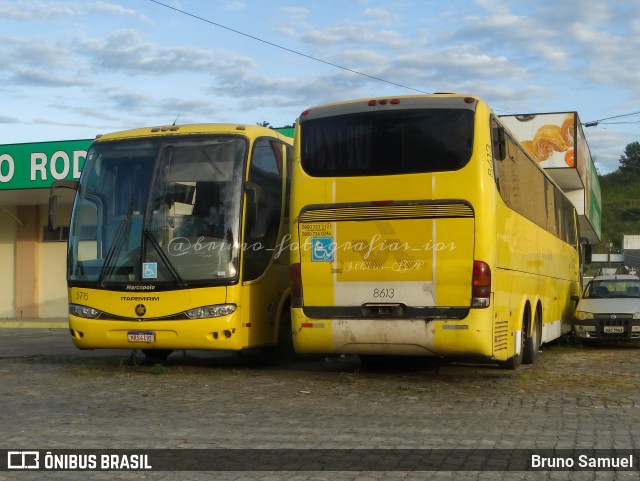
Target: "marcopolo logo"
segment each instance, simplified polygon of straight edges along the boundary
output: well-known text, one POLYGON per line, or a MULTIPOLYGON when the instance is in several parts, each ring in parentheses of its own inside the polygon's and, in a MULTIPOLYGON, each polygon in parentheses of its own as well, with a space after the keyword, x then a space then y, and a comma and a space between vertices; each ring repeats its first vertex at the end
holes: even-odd
POLYGON ((143 304, 137 304, 135 308, 135 312, 138 317, 141 317, 145 315, 147 311, 146 306, 143 304))

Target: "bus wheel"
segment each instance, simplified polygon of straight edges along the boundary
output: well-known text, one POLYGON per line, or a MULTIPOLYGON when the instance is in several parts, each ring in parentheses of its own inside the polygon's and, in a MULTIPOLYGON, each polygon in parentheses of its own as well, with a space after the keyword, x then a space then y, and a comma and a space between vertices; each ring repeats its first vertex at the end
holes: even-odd
POLYGON ((295 356, 295 351, 293 345, 293 340, 290 309, 287 305, 283 311, 279 327, 277 345, 266 347, 262 349, 262 353, 269 362, 287 362, 293 360, 295 356))
POLYGON ((171 349, 142 349, 141 351, 145 356, 147 360, 157 362, 162 362, 167 360, 168 356, 174 351, 171 349))
POLYGON ((541 343, 541 318, 539 310, 536 308, 532 329, 531 336, 527 336, 524 345, 523 363, 528 364, 534 364, 538 356, 541 343))

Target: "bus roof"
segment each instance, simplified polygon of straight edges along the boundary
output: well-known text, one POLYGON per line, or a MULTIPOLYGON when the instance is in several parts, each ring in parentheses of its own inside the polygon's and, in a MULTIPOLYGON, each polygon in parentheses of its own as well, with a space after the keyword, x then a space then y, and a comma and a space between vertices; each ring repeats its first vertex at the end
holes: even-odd
POLYGON ((401 96, 373 97, 327 104, 312 107, 303 111, 300 117, 300 121, 331 116, 362 112, 372 108, 400 109, 421 108, 464 108, 473 110, 479 102, 484 102, 478 97, 473 95, 449 93, 437 94, 413 95, 401 96))
POLYGON ((176 135, 211 134, 230 134, 260 136, 273 136, 288 143, 292 143, 292 139, 272 129, 256 125, 213 123, 205 124, 169 125, 139 128, 115 132, 97 136, 93 142, 102 142, 126 139, 157 136, 176 135))

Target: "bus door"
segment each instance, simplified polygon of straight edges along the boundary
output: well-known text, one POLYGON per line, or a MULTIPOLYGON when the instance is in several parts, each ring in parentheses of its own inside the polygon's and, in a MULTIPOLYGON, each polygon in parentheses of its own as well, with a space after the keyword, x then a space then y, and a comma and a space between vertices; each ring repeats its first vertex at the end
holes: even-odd
POLYGON ((282 225, 283 219, 282 211, 285 174, 283 170, 285 150, 284 144, 265 138, 256 140, 253 149, 246 186, 244 225, 243 262, 243 306, 250 311, 244 313, 245 323, 250 323, 251 345, 268 344, 273 342, 273 328, 277 321, 276 317, 278 308, 288 282, 288 263, 278 263, 274 257, 280 237, 286 228, 282 225))

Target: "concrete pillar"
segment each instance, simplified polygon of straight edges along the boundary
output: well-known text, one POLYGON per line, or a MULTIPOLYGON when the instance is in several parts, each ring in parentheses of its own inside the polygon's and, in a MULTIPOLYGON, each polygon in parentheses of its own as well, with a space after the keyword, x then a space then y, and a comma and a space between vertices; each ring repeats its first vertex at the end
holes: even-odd
POLYGON ((16 226, 16 239, 15 272, 16 318, 39 318, 38 297, 38 278, 37 274, 39 262, 38 255, 38 245, 40 241, 40 228, 38 206, 16 206, 16 216, 22 224, 16 226))

